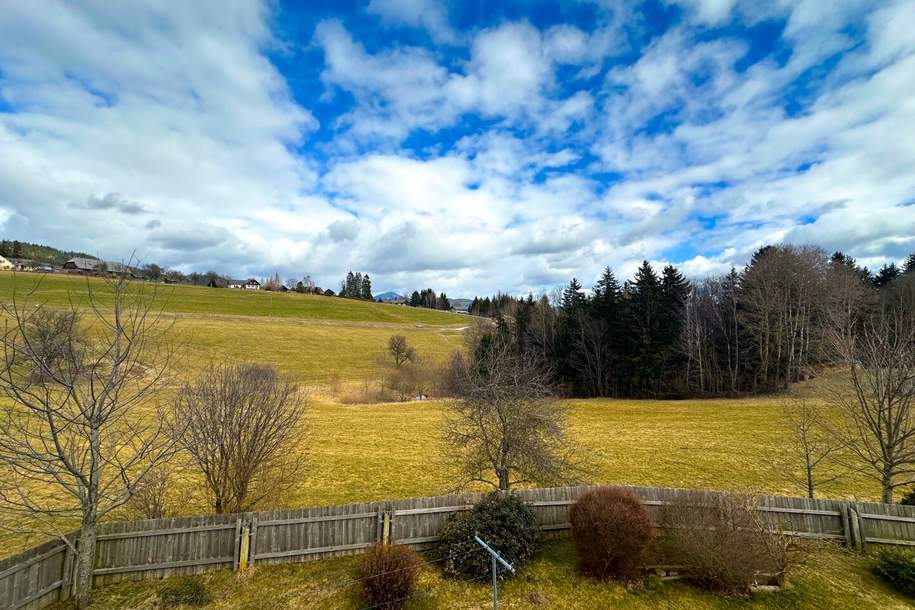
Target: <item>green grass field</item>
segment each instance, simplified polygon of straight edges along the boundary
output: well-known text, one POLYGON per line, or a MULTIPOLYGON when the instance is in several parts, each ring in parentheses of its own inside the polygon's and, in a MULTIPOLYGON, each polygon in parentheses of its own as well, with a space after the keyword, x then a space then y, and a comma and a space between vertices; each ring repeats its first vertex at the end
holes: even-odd
MULTIPOLYGON (((467 324, 465 317, 447 312, 323 296, 230 289, 217 289, 180 285, 154 285, 165 312, 203 314, 208 317, 221 316, 251 316, 271 318, 290 318, 314 320, 410 324, 455 325, 467 324)), ((0 272, 0 301, 7 302, 16 294, 24 298, 40 280, 40 285, 34 295, 36 299, 51 305, 67 305, 72 301, 85 302, 87 294, 87 281, 85 277, 61 274, 45 275, 23 273, 0 272)), ((90 285, 99 295, 101 302, 107 302, 104 282, 90 277, 90 285)))

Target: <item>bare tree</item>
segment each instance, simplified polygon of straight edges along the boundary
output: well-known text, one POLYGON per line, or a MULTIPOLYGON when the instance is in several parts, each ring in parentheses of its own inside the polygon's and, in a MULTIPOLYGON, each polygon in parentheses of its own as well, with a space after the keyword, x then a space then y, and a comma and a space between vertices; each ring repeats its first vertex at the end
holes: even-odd
POLYGON ((395 368, 400 368, 407 362, 413 361, 416 356, 414 348, 408 345, 406 338, 401 335, 393 335, 388 342, 388 352, 393 360, 395 368))
POLYGON ((567 433, 566 414, 562 405, 554 396, 549 377, 531 355, 517 355, 509 343, 496 340, 483 349, 476 349, 469 363, 462 358, 454 358, 451 365, 458 369, 451 377, 457 381, 462 399, 449 404, 444 431, 448 459, 461 466, 463 483, 483 482, 503 491, 525 483, 550 484, 568 482, 581 472, 581 466, 574 461, 576 447, 567 433))
POLYGON ((76 553, 75 602, 80 609, 89 605, 98 524, 106 515, 126 503, 151 469, 171 457, 174 447, 156 400, 165 383, 173 353, 168 337, 169 325, 156 305, 156 290, 122 278, 108 278, 102 286, 88 282, 88 304, 81 308, 74 304, 65 313, 40 305, 26 305, 14 299, 2 308, 6 318, 0 344, 4 355, 0 367, 0 392, 8 400, 0 412, 0 465, 8 474, 0 491, 2 508, 38 525, 23 525, 19 530, 56 534, 76 553), (62 528, 78 520, 80 529, 77 541, 64 535, 62 528))
POLYGON ((299 460, 294 451, 301 443, 306 403, 297 386, 290 381, 281 379, 273 367, 253 364, 222 364, 209 367, 197 380, 182 387, 175 404, 174 420, 185 423, 175 436, 203 475, 217 513, 246 511, 266 497, 291 484, 299 460))
POLYGON ((153 470, 136 486, 131 497, 124 507, 124 511, 126 518, 134 520, 159 519, 170 517, 177 514, 172 496, 171 475, 164 467, 153 470))
POLYGON ((848 365, 852 393, 836 393, 835 402, 846 415, 846 422, 835 430, 863 465, 861 472, 880 481, 883 502, 892 503, 894 488, 915 483, 915 415, 912 411, 915 397, 915 315, 910 311, 899 308, 886 308, 860 324, 858 329, 850 333, 846 327, 837 327, 833 335, 834 344, 848 365))
POLYGON ((816 485, 828 483, 842 477, 841 472, 821 477, 816 473, 821 466, 836 465, 836 454, 843 446, 842 441, 830 431, 822 409, 805 399, 784 402, 782 408, 786 426, 793 442, 789 448, 793 459, 785 472, 797 485, 805 490, 809 498, 814 498, 816 485), (796 471, 797 462, 803 463, 803 474, 798 478, 796 471))

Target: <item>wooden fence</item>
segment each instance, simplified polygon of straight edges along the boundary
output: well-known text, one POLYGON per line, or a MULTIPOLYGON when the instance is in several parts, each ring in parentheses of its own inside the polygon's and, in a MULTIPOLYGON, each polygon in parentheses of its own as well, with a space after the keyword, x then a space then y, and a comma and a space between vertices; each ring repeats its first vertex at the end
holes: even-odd
MULTIPOLYGON (((100 527, 94 575, 96 585, 128 580, 159 578, 228 568, 237 569, 240 564, 274 564, 296 562, 357 553, 381 539, 426 549, 436 543, 439 530, 452 514, 469 509, 484 494, 464 494, 345 505, 237 514, 201 516, 131 522, 106 523, 100 527)), ((862 550, 872 544, 915 545, 915 507, 776 496, 760 496, 760 510, 770 517, 774 528, 792 536, 837 541, 862 550)), ((7 610, 35 610, 69 597, 74 565, 72 554, 61 541, 53 541, 0 561, 0 608, 7 610)), ((589 486, 522 490, 517 492, 535 511, 541 528, 546 532, 568 529, 568 508, 589 486)), ((688 494, 695 501, 696 491, 662 488, 631 487, 655 516, 660 508, 688 494)), ((701 492, 698 497, 712 498, 722 492, 701 492)))

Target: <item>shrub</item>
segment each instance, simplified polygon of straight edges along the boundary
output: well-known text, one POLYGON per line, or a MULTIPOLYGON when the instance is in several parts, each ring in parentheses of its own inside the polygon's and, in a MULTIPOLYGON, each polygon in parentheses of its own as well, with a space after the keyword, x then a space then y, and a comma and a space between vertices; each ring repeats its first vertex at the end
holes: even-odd
POLYGON ((755 584, 780 584, 788 564, 788 537, 772 530, 772 524, 756 510, 757 501, 749 496, 695 492, 682 492, 676 500, 662 509, 659 526, 664 528, 663 547, 671 563, 682 565, 691 581, 705 588, 733 593, 746 593, 755 584))
POLYGON ((904 494, 900 501, 900 504, 905 505, 915 506, 915 487, 904 494))
POLYGON ((485 577, 491 573, 491 557, 474 540, 474 534, 478 535, 505 560, 517 568, 536 554, 539 548, 540 532, 534 512, 517 495, 495 492, 487 496, 468 511, 454 515, 441 530, 439 551, 443 560, 443 570, 447 575, 462 576, 473 579, 485 577))
POLYGON ((915 597, 915 555, 912 551, 894 548, 885 548, 878 551, 873 569, 874 573, 881 577, 902 593, 915 597))
POLYGON ((365 599, 371 607, 386 610, 402 608, 414 590, 421 562, 416 552, 410 547, 399 545, 386 545, 378 544, 368 549, 363 556, 359 568, 359 576, 361 580, 365 599))
POLYGON ((600 579, 615 578, 629 580, 639 577, 646 550, 654 534, 650 515, 639 499, 631 491, 618 487, 603 487, 588 492, 579 498, 570 508, 570 517, 573 539, 580 569, 588 575, 600 579))
POLYGON ((209 603, 211 598, 205 586, 200 579, 192 577, 175 580, 164 585, 158 590, 158 596, 160 601, 163 606, 168 607, 180 605, 197 606, 201 606, 209 603))

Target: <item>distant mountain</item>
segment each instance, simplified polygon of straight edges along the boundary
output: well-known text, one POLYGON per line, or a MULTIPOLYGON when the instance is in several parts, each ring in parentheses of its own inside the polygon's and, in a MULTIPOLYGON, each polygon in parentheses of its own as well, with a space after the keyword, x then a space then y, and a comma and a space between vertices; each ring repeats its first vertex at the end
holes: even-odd
POLYGON ((454 298, 449 300, 452 307, 455 311, 468 311, 470 306, 472 302, 472 299, 462 298, 454 298))
POLYGON ((387 291, 373 296, 376 301, 389 301, 398 299, 405 298, 404 296, 392 291, 387 291))

